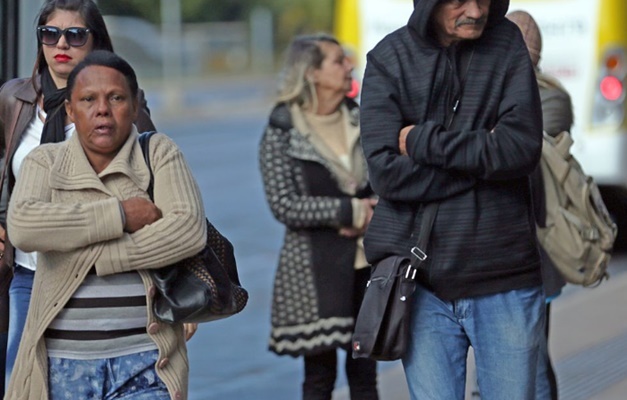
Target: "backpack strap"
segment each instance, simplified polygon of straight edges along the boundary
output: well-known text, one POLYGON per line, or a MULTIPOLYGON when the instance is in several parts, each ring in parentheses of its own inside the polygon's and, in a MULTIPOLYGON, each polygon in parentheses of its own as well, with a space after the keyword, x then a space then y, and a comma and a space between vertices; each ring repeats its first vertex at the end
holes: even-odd
POLYGON ((568 160, 571 156, 570 150, 574 142, 571 135, 568 131, 563 131, 553 137, 544 132, 543 137, 547 141, 557 150, 561 157, 568 160))
POLYGON ((548 136, 545 132, 544 136, 542 150, 542 162, 546 164, 560 183, 564 182, 571 167, 568 160, 571 158, 570 151, 573 141, 568 132, 564 131, 555 137, 548 136))

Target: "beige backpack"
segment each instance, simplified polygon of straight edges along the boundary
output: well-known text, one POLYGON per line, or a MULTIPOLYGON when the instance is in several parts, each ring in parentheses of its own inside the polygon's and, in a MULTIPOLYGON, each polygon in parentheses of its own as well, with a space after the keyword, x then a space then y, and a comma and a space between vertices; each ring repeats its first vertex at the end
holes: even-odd
POLYGON ((588 286, 598 283, 607 276, 607 269, 617 232, 617 228, 610 217, 597 186, 590 177, 585 174, 577 160, 569 153, 573 140, 568 132, 562 132, 554 138, 545 133, 543 143, 541 165, 545 191, 547 216, 545 229, 538 227, 537 233, 540 243, 567 282, 588 286))

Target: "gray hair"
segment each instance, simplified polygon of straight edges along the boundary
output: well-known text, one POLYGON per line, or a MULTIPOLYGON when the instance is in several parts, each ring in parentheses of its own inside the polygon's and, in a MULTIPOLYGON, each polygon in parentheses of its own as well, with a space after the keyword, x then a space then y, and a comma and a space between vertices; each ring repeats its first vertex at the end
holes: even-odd
POLYGON ((301 106, 308 107, 316 107, 317 99, 314 83, 306 76, 311 69, 320 69, 325 56, 320 47, 320 43, 325 42, 340 45, 337 39, 329 34, 319 33, 320 34, 296 36, 292 41, 287 50, 284 65, 280 76, 278 92, 278 102, 295 103, 301 106))

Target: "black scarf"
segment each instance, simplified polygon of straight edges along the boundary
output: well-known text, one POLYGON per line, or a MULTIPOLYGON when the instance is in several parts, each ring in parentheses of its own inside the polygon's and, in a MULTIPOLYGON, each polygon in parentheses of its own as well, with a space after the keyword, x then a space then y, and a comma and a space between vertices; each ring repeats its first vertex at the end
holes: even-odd
POLYGON ((65 140, 65 125, 66 113, 64 104, 66 88, 58 89, 50 74, 48 68, 44 68, 41 79, 44 99, 44 110, 47 115, 42 134, 40 144, 61 142, 65 140))

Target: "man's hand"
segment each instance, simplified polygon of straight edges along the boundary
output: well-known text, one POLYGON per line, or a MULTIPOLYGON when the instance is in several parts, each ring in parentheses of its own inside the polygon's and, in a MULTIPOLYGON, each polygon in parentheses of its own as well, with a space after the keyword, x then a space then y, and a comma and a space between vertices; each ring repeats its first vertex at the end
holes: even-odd
POLYGON ((162 218, 162 213, 151 201, 143 198, 135 197, 120 202, 125 214, 126 222, 124 228, 125 232, 133 233, 147 225, 152 223, 162 218))
POLYGON ((6 235, 6 231, 4 227, 1 224, 0 226, 0 251, 4 252, 5 246, 6 235))
POLYGON ((364 232, 365 230, 369 224, 373 216, 374 212, 374 208, 377 204, 378 202, 378 198, 366 198, 368 199, 363 199, 367 202, 366 213, 366 218, 364 226, 364 232))
POLYGON ((399 134, 399 146, 400 154, 403 155, 408 155, 406 145, 406 139, 408 134, 415 126, 416 125, 412 125, 402 128, 399 134))
POLYGON ((0 224, 0 262, 4 257, 5 246, 6 234, 6 230, 0 224))

